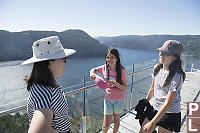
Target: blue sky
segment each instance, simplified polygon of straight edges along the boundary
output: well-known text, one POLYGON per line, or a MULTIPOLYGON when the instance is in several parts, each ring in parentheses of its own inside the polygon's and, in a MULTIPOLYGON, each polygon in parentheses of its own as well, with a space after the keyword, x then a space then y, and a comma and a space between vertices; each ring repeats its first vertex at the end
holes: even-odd
POLYGON ((200 35, 200 0, 0 0, 0 30, 6 30, 15 32, 27 30, 38 30, 59 31, 63 31, 69 29, 79 29, 83 30, 92 36, 107 36, 130 35, 140 35, 163 34, 175 34, 181 35, 185 34, 190 35, 196 34, 200 35))

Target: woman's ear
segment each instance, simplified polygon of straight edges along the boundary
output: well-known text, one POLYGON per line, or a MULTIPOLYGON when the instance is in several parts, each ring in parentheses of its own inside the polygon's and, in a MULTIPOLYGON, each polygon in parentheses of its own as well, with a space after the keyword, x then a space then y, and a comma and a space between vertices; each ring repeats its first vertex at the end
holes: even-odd
POLYGON ((56 59, 52 59, 54 60, 49 60, 49 66, 50 66, 54 63, 56 59))

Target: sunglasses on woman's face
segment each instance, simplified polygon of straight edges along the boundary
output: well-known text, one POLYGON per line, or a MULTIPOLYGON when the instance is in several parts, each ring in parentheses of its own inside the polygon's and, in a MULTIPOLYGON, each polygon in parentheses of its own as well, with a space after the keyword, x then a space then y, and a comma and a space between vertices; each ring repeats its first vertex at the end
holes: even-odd
POLYGON ((65 58, 62 58, 66 64, 67 62, 67 57, 63 57, 65 58))

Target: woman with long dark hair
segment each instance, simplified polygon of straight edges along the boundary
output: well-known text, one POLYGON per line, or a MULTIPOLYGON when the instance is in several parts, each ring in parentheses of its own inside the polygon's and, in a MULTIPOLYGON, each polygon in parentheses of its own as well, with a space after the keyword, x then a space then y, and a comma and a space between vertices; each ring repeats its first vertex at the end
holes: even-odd
POLYGON ((125 68, 121 65, 119 54, 118 50, 113 48, 109 48, 107 51, 105 56, 106 64, 103 65, 96 68, 91 69, 90 73, 90 77, 96 82, 98 87, 102 89, 106 89, 105 97, 104 102, 104 119, 103 123, 102 130, 103 133, 107 133, 108 130, 110 126, 112 120, 112 116, 114 116, 113 122, 114 124, 113 133, 117 133, 120 123, 120 115, 123 111, 123 110, 125 103, 124 96, 125 98, 125 93, 127 86, 127 76, 125 68), (95 74, 98 73, 103 75, 103 78, 102 78, 95 74))
POLYGON ((59 85, 56 82, 57 77, 64 74, 67 56, 71 55, 77 51, 70 49, 64 49, 60 41, 56 35, 51 37, 43 38, 33 43, 32 50, 33 48, 33 57, 23 62, 22 65, 27 64, 34 63, 32 71, 30 75, 25 77, 25 81, 27 82, 27 89, 29 92, 27 107, 27 111, 29 120, 30 127, 29 128, 28 133, 59 133, 57 132, 70 133, 70 122, 68 114, 68 105, 63 91, 59 85))
POLYGON ((161 133, 165 133, 180 132, 181 122, 181 118, 180 99, 181 101, 180 93, 182 84, 184 81, 186 76, 184 71, 182 70, 181 61, 180 57, 183 49, 183 47, 181 43, 175 40, 169 40, 164 43, 162 47, 157 49, 159 51, 159 55, 160 61, 157 65, 155 65, 152 76, 153 80, 152 79, 152 84, 146 97, 148 101, 153 97, 154 101, 153 99, 152 107, 148 113, 147 112, 147 116, 144 120, 142 126, 140 130, 140 133, 152 132, 157 126, 158 128, 158 132, 161 133))

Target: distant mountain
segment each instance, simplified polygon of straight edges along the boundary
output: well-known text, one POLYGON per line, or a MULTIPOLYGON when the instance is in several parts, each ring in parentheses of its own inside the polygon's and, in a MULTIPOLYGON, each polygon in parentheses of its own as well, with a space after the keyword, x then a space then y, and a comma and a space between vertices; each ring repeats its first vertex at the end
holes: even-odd
POLYGON ((138 35, 124 35, 124 36, 106 37, 102 36, 95 38, 98 40, 102 43, 108 46, 114 47, 129 48, 136 49, 149 50, 153 50, 157 48, 162 46, 163 43, 167 40, 177 40, 181 42, 184 46, 184 52, 186 52, 195 57, 200 58, 200 35, 148 35, 144 36, 138 35))
POLYGON ((64 48, 72 48, 74 49, 78 52, 72 56, 74 57, 89 57, 104 56, 106 51, 108 47, 102 44, 97 40, 93 38, 83 31, 81 30, 67 30, 62 32, 48 31, 32 31, 14 32, 10 32, 2 30, 0 30, 0 61, 17 60, 27 59, 31 57, 32 57, 32 46, 33 42, 39 39, 50 36, 58 36, 62 43, 64 48))

